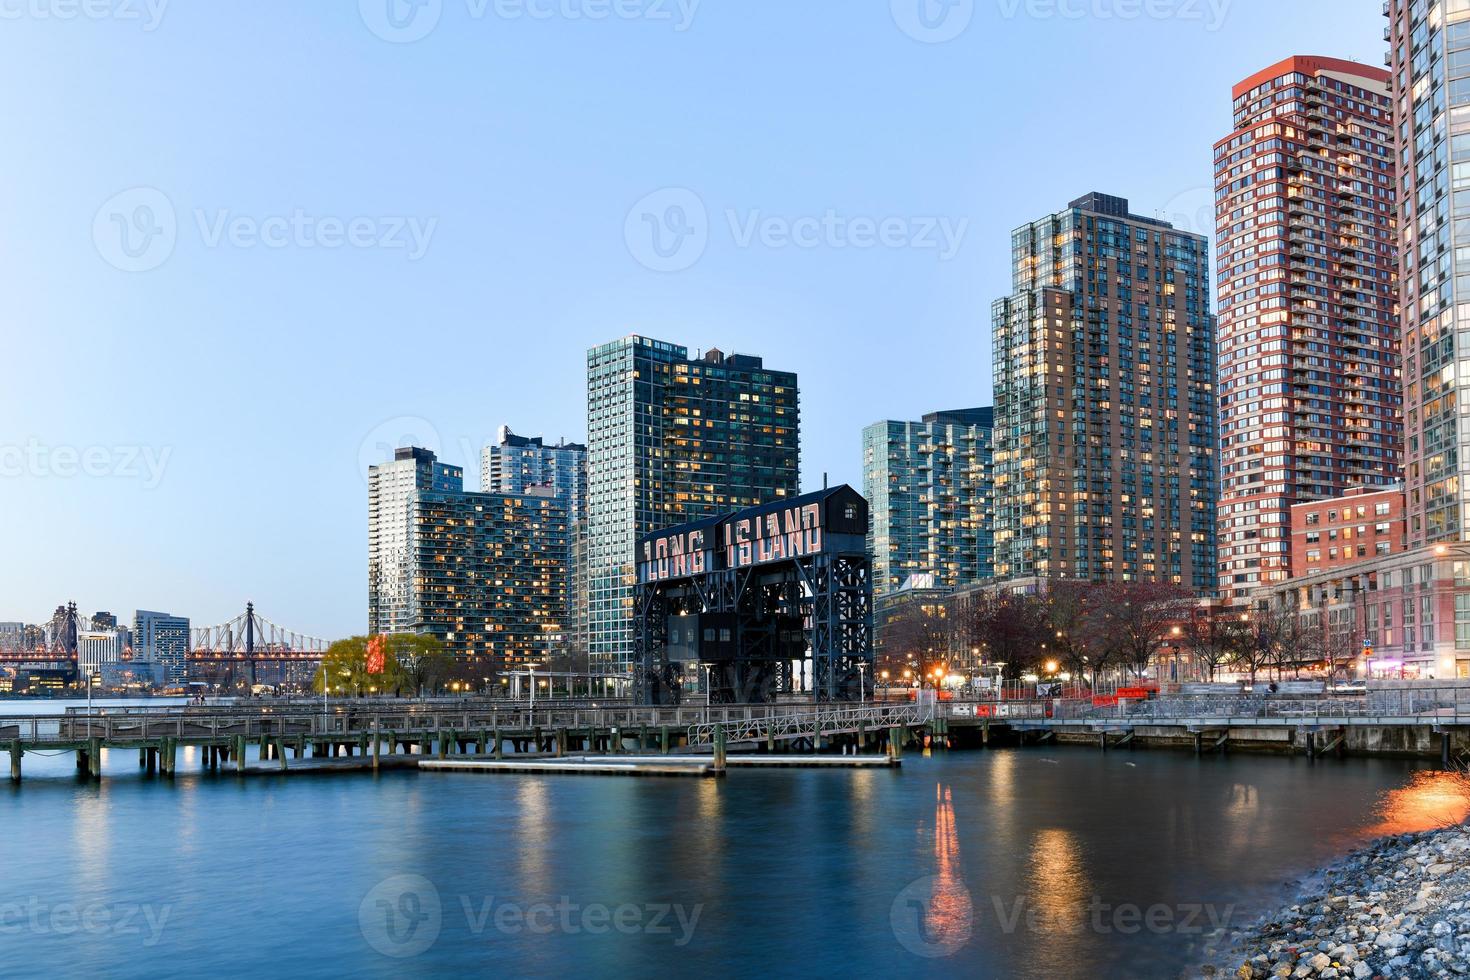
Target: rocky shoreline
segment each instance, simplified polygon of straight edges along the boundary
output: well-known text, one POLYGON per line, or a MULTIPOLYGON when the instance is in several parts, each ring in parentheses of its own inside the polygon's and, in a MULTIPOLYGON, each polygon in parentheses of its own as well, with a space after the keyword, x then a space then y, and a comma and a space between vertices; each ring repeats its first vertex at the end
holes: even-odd
POLYGON ((1296 901, 1255 926, 1231 937, 1231 953, 1218 965, 1203 966, 1199 976, 1245 980, 1269 978, 1338 978, 1457 977, 1470 975, 1470 826, 1458 826, 1379 839, 1312 877, 1296 901))

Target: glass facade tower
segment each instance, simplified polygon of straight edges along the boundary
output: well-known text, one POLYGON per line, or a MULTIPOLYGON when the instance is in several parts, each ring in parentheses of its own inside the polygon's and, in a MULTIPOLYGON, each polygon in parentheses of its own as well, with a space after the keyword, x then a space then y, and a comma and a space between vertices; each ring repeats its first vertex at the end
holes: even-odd
POLYGON ((627 671, 631 658, 635 543, 639 537, 657 529, 799 494, 799 393, 795 373, 766 369, 761 358, 712 350, 692 360, 683 346, 631 335, 588 351, 588 528, 589 656, 594 670, 627 671))
POLYGON ((918 422, 888 420, 868 426, 864 431, 864 494, 870 506, 869 548, 873 555, 874 591, 881 596, 900 589, 915 575, 931 587, 946 588, 970 584, 993 575, 993 481, 991 445, 993 413, 990 407, 931 413, 918 422))
POLYGON ((1388 0, 1392 107, 1396 130, 1400 251, 1400 294, 1404 382, 1405 475, 1409 546, 1415 548, 1434 543, 1470 541, 1470 482, 1465 469, 1470 458, 1470 237, 1470 3, 1421 0, 1388 0))

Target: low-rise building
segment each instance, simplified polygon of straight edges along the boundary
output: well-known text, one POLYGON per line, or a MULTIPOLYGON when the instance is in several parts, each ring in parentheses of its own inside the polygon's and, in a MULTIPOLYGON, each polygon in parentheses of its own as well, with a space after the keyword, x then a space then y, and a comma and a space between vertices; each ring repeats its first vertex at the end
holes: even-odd
POLYGON ((1354 488, 1337 497, 1296 504, 1291 507, 1291 567, 1295 574, 1303 575, 1350 566, 1367 559, 1377 560, 1407 551, 1407 533, 1405 496, 1402 485, 1382 490, 1354 488))
POLYGON ((1301 636, 1316 660, 1332 663, 1356 676, 1435 679, 1470 677, 1470 544, 1445 543, 1313 570, 1276 587, 1255 593, 1257 614, 1264 609, 1292 612, 1299 618, 1301 636))

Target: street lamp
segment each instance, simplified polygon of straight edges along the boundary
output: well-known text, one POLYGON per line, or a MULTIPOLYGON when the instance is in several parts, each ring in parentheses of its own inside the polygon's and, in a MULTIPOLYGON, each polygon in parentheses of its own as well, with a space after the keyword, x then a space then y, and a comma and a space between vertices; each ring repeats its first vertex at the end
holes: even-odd
POLYGON ((92 713, 92 689, 94 684, 100 684, 101 678, 100 672, 93 671, 89 671, 87 678, 87 711, 89 715, 92 713))
POLYGON ((706 708, 708 709, 711 704, 711 677, 712 665, 701 663, 699 666, 705 673, 706 708))
POLYGON ((865 663, 858 663, 860 686, 860 706, 865 703, 865 672, 868 665, 865 663))

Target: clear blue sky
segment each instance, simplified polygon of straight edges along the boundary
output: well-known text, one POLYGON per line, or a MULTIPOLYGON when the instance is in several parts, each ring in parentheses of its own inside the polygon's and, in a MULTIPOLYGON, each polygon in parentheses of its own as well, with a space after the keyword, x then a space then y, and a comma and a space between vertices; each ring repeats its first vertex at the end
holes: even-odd
MULTIPOLYGON (((702 0, 686 24, 683 0, 428 0, 386 19, 386 0, 172 0, 154 22, 160 0, 8 0, 0 5, 0 77, 8 94, 0 178, 4 354, 0 398, 0 619, 39 620, 68 598, 92 609, 168 608, 204 624, 230 619, 249 597, 274 622, 327 637, 363 630, 366 616, 365 459, 378 443, 420 433, 477 483, 477 449, 504 423, 525 434, 584 436, 584 349, 627 333, 757 354, 802 376, 804 481, 860 481, 860 429, 873 420, 990 402, 989 304, 1008 289, 1009 230, 1095 188, 1131 198, 1135 210, 1199 227, 1209 220, 1212 142, 1228 131, 1231 84, 1291 53, 1318 53, 1382 64, 1380 0, 973 0, 944 19, 916 20, 909 0, 702 0), (634 204, 666 187, 690 190, 707 220, 665 273, 634 204), (889 244, 871 245, 860 222, 888 220, 889 244), (930 218, 964 231, 949 249, 930 218), (800 223, 829 213, 858 225, 800 223), (1134 17, 1140 7, 1177 15, 1134 17)), ((668 193, 651 199, 665 232, 680 226, 668 193)))

